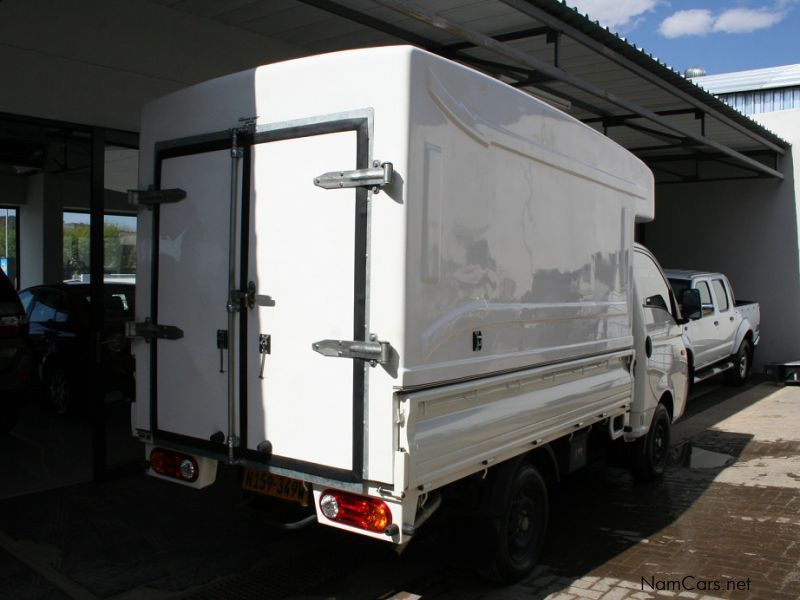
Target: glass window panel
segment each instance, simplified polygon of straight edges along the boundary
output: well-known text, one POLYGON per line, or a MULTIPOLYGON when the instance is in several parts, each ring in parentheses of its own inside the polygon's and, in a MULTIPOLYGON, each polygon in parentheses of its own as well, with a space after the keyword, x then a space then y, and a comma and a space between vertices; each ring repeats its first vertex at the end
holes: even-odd
POLYGON ((726 291, 723 282, 719 279, 713 279, 712 284, 719 309, 720 312, 724 312, 728 310, 729 306, 729 303, 726 291))

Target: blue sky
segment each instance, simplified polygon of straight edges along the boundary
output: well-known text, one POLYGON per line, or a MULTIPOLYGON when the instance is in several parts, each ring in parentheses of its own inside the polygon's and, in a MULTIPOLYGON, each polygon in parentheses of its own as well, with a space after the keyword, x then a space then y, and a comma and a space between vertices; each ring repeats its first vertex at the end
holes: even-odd
POLYGON ((566 0, 568 4, 627 38, 631 42, 681 72, 691 66, 702 66, 709 75, 751 69, 800 63, 800 0, 566 0))

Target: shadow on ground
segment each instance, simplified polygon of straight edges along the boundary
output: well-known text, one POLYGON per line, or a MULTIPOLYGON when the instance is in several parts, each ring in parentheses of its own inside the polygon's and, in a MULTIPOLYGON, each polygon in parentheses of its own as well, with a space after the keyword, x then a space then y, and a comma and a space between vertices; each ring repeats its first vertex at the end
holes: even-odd
MULTIPOLYGON (((737 390, 712 385, 698 387, 690 403, 688 423, 697 421, 702 428, 691 446, 680 440, 673 453, 675 460, 661 483, 637 486, 625 471, 601 465, 592 466, 565 479, 554 504, 549 539, 542 561, 546 566, 517 587, 501 589, 476 577, 462 548, 453 546, 450 526, 469 530, 470 523, 450 523, 445 512, 438 513, 400 557, 388 545, 319 526, 289 533, 265 527, 265 514, 242 503, 237 469, 222 469, 219 484, 200 492, 139 475, 113 480, 101 485, 87 484, 0 501, 0 545, 19 559, 0 552, 0 584, 16 598, 61 598, 70 581, 86 592, 84 598, 178 598, 198 600, 232 598, 381 598, 403 590, 432 598, 536 598, 551 592, 548 583, 559 578, 576 578, 588 573, 619 578, 619 571, 646 573, 650 565, 671 564, 677 571, 693 569, 692 553, 681 550, 680 543, 666 544, 653 539, 667 529, 680 532, 682 520, 708 489, 716 474, 746 449, 750 435, 724 432, 703 433, 720 420, 758 401, 777 389, 771 386, 737 390), (696 448, 715 454, 716 466, 691 467, 690 460, 696 448), (724 402, 744 390, 746 394, 724 402)), ((696 535, 697 519, 704 519, 702 512, 688 519, 686 538, 696 535)), ((733 536, 731 548, 719 547, 721 556, 731 552, 737 541, 733 536)), ((723 497, 707 509, 713 511, 725 506, 723 497)))

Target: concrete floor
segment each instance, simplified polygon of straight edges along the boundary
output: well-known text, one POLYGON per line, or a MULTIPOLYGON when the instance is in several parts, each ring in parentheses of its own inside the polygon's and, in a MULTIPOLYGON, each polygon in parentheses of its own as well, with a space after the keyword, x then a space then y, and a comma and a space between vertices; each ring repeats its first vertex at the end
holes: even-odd
MULTIPOLYGON (((92 455, 91 428, 88 417, 79 415, 58 416, 40 401, 31 399, 22 409, 19 422, 9 434, 0 437, 0 499, 92 481, 92 455)), ((110 397, 105 406, 106 424, 107 466, 112 467, 128 464, 143 457, 142 446, 130 434, 130 404, 110 397)))
POLYGON ((673 463, 661 483, 636 486, 624 471, 599 465, 585 469, 564 481, 553 510, 550 532, 542 563, 529 578, 516 586, 501 588, 480 580, 466 566, 467 558, 451 540, 450 531, 436 515, 403 555, 398 557, 385 545, 319 526, 289 533, 264 527, 265 513, 242 501, 235 471, 222 471, 219 484, 200 492, 142 476, 123 476, 100 485, 82 484, 0 500, 0 597, 42 599, 68 598, 129 600, 143 598, 221 599, 232 598, 429 598, 462 599, 599 598, 605 599, 665 597, 797 599, 800 595, 800 388, 761 383, 747 388, 729 388, 711 383, 698 386, 685 417, 674 429, 673 463))

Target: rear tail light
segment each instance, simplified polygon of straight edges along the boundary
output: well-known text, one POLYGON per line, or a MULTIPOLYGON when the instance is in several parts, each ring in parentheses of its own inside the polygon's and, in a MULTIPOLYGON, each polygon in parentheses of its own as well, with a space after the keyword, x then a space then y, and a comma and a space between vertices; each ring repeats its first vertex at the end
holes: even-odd
POLYGON ((27 334, 28 326, 23 315, 7 315, 5 316, 0 316, 0 337, 15 337, 27 334))
POLYGON ((383 533, 392 522, 391 512, 387 504, 382 500, 341 491, 328 489, 320 496, 320 508, 323 515, 332 521, 376 533, 383 533))
POLYGON ((197 462, 192 456, 185 454, 161 448, 156 448, 151 451, 150 458, 150 467, 158 474, 188 482, 193 482, 197 480, 199 473, 197 462))

